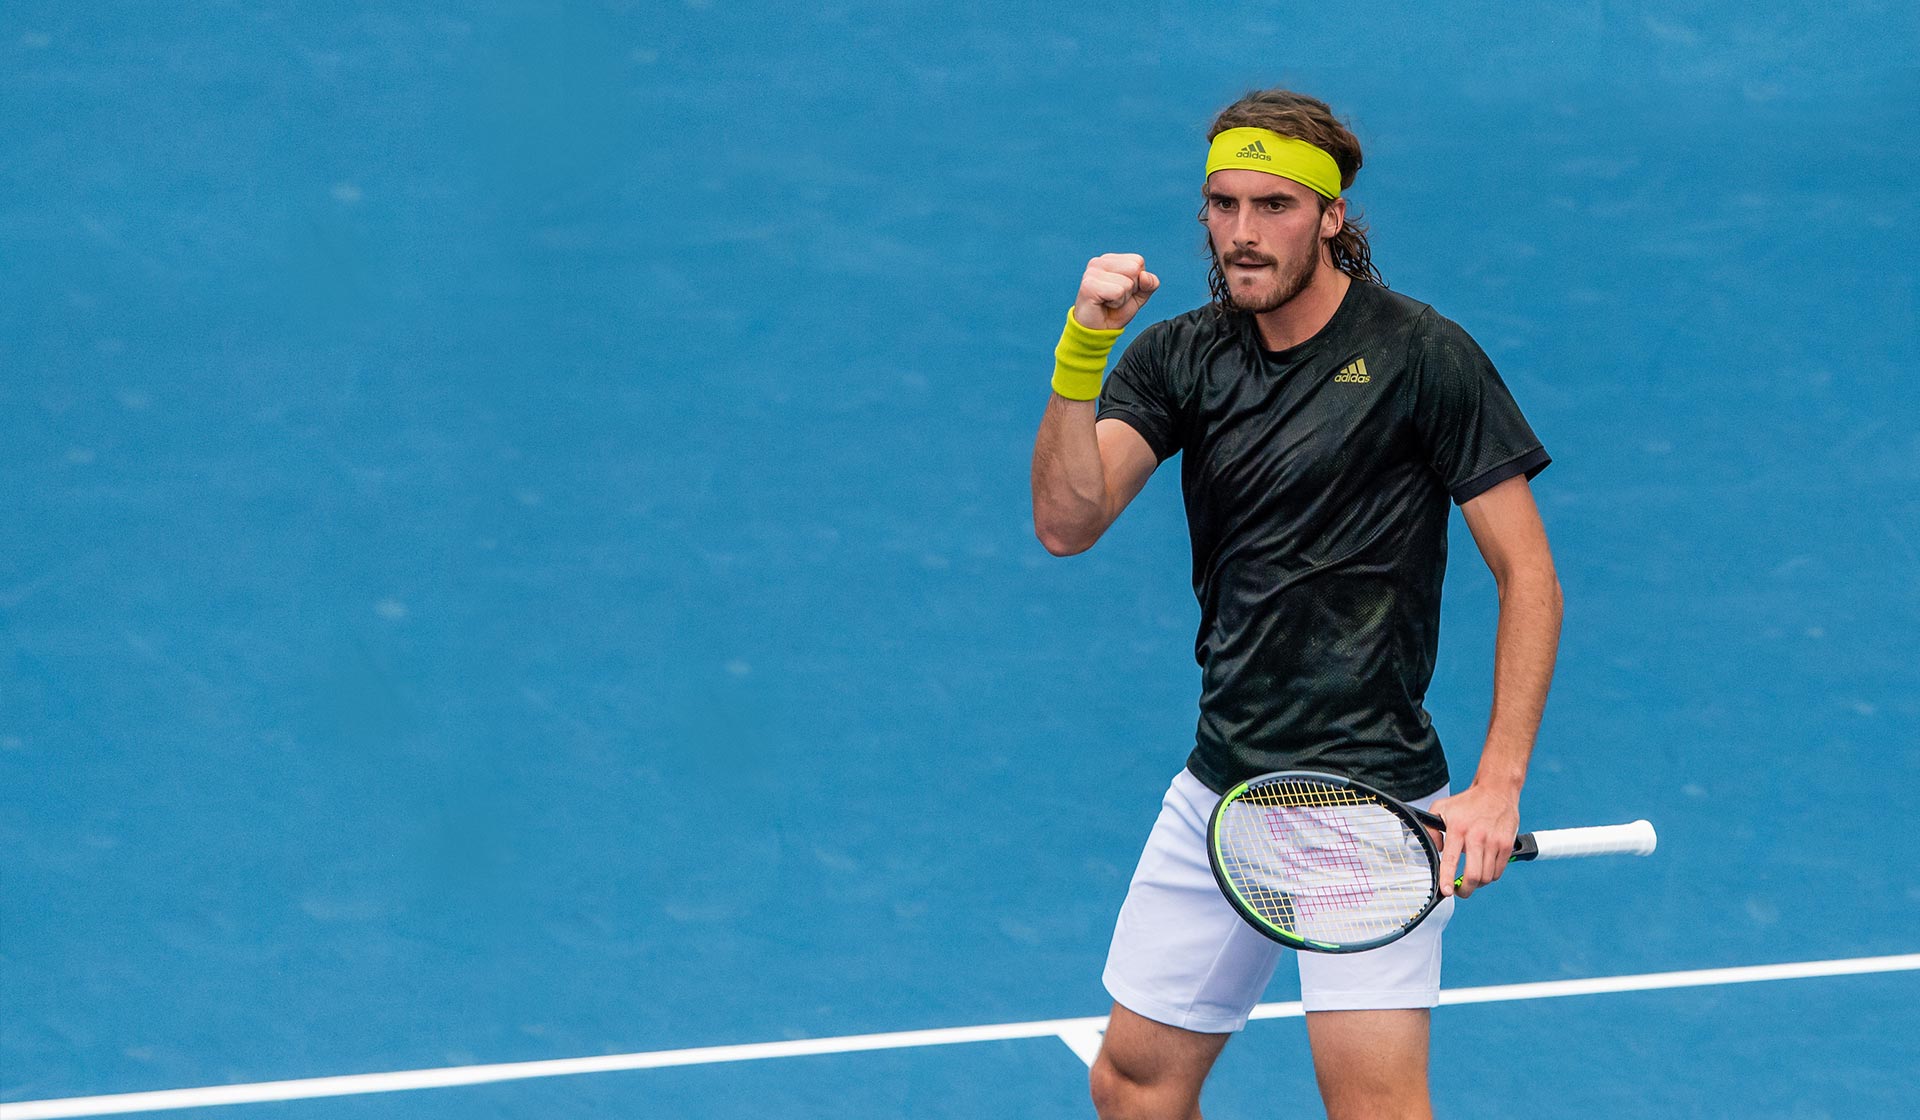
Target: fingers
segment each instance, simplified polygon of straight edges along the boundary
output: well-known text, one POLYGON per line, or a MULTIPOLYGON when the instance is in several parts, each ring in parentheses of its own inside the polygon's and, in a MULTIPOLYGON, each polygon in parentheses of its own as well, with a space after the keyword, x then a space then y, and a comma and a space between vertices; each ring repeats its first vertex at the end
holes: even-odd
MULTIPOLYGON (((1460 853, 1459 840, 1452 830, 1438 830, 1428 827, 1428 835, 1440 849, 1437 873, 1442 897, 1453 896, 1457 885, 1455 881, 1458 876, 1456 866, 1460 853)), ((1429 805, 1428 812, 1445 822, 1447 807, 1453 798, 1444 798, 1429 805)))
POLYGON ((1090 271, 1083 280, 1082 293, 1105 305, 1116 306, 1124 302, 1134 294, 1135 284, 1129 279, 1118 274, 1090 271))
POLYGON ((1479 787, 1470 787, 1466 792, 1435 802, 1429 810, 1447 823, 1439 868, 1442 894, 1463 898, 1470 897, 1477 889, 1500 878, 1509 862, 1518 825, 1518 806, 1511 794, 1484 791, 1479 787))
POLYGON ((1464 865, 1461 875, 1462 881, 1456 891, 1457 897, 1466 898, 1486 882, 1484 845, 1476 838, 1475 842, 1463 844, 1464 865))
MULTIPOLYGON (((1439 875, 1442 896, 1452 895, 1456 893, 1456 880, 1460 874, 1458 867, 1462 853, 1461 840, 1455 832, 1449 830, 1445 835, 1445 842, 1440 856, 1439 875)), ((1471 887, 1462 883, 1459 887, 1461 898, 1471 893, 1471 887)))
POLYGON ((1089 269, 1097 268, 1126 275, 1132 278, 1138 278, 1144 271, 1144 258, 1137 254, 1125 254, 1109 253, 1100 255, 1089 262, 1089 269))
POLYGON ((1510 861, 1512 850, 1512 840, 1502 841, 1497 834, 1489 837, 1484 852, 1484 860, 1482 870, 1482 885, 1499 880, 1510 861))
POLYGON ((1513 843, 1496 832, 1475 830, 1465 835, 1457 843, 1464 865, 1455 877, 1461 880, 1453 892, 1460 898, 1470 897, 1477 889, 1500 879, 1510 860, 1513 843))
POLYGON ((1089 261, 1082 287, 1083 293, 1095 296, 1110 306, 1116 306, 1138 295, 1142 300, 1158 287, 1158 278, 1145 271, 1144 259, 1136 254, 1105 254, 1089 261))
POLYGON ((1083 325, 1098 329, 1123 328, 1159 285, 1159 278, 1145 269, 1144 258, 1137 254, 1108 253, 1089 259, 1075 304, 1077 318, 1083 325))

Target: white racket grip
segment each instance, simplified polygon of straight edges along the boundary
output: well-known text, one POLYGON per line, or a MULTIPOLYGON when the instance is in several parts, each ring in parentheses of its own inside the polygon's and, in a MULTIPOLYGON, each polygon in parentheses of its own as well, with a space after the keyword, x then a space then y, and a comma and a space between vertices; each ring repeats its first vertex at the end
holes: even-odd
POLYGON ((1627 824, 1538 831, 1532 834, 1538 850, 1535 858, 1539 860, 1616 854, 1649 855, 1656 849, 1657 837, 1654 828, 1649 821, 1643 819, 1627 824))

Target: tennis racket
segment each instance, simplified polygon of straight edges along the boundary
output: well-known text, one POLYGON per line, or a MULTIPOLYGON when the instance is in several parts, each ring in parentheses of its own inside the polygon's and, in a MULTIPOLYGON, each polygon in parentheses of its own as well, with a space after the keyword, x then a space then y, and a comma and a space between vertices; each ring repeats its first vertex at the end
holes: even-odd
MULTIPOLYGON (((1409 932, 1440 903, 1439 853, 1428 830, 1445 831, 1444 820, 1349 778, 1311 771, 1282 771, 1256 777, 1231 789, 1214 809, 1208 829, 1209 861, 1223 894, 1244 919, 1266 936, 1294 949, 1331 953, 1359 952, 1388 944, 1409 932)), ((1654 851, 1657 838, 1652 824, 1643 819, 1630 824, 1540 831, 1517 836, 1511 861, 1617 854, 1645 855, 1654 851)))

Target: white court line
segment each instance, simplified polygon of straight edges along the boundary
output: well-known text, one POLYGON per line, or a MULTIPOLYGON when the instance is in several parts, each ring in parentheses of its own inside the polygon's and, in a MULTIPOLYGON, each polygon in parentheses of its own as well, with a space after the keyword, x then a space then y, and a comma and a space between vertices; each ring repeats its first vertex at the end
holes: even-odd
MULTIPOLYGON (((1088 1017, 525 1062, 402 1071, 0 1104, 0 1120, 42 1120, 447 1087, 557 1076, 1056 1036, 1088 1062, 1097 1048, 1092 1039, 1105 1027, 1105 1016, 1088 1017)), ((1900 955, 1539 982, 1447 990, 1440 995, 1441 1004, 1462 1004, 1920 970, 1920 953, 1900 955)), ((1301 1016, 1299 1002, 1260 1004, 1251 1015, 1258 1020, 1301 1016)))
POLYGON ((1058 1036, 1079 1059, 1090 1068, 1094 1063, 1103 1042, 1105 1025, 1104 1021, 1060 1031, 1058 1036))

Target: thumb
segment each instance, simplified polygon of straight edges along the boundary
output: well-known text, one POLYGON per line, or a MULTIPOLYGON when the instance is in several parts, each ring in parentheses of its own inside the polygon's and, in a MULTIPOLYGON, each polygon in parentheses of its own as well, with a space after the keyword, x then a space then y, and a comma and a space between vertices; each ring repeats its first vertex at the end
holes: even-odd
POLYGON ((1140 274, 1137 285, 1139 295, 1144 300, 1159 288, 1160 282, 1155 274, 1143 270, 1140 274))

